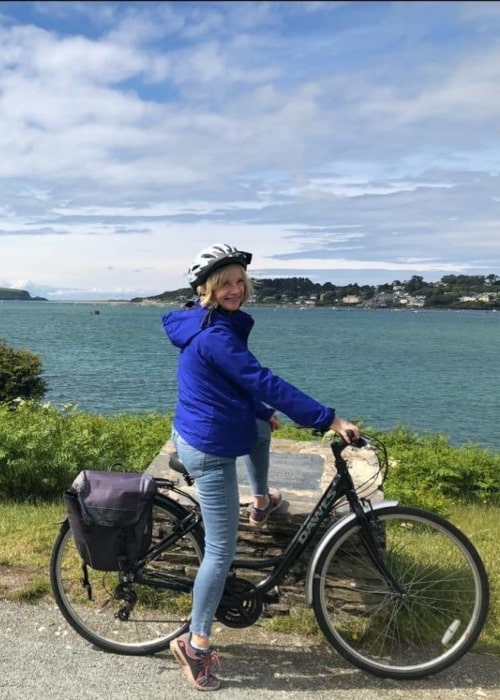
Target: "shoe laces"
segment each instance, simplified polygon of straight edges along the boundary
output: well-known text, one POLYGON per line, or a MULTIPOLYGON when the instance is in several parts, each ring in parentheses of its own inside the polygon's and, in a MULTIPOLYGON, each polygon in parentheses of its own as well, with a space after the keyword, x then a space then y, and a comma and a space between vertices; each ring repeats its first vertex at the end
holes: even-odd
POLYGON ((199 675, 202 677, 207 678, 211 675, 213 670, 220 670, 220 658, 216 652, 211 651, 200 655, 200 663, 201 665, 199 675))

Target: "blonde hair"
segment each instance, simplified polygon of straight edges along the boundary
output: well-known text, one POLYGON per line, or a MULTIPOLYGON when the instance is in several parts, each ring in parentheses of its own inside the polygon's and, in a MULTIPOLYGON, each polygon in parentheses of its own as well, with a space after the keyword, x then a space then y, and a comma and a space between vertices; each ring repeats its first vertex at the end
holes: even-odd
POLYGON ((246 303, 253 293, 253 285, 251 280, 247 274, 245 268, 238 264, 231 264, 215 270, 203 284, 198 286, 196 291, 201 301, 201 305, 205 307, 216 307, 217 303, 215 296, 216 291, 222 287, 227 279, 231 270, 235 268, 239 269, 244 283, 244 291, 242 304, 246 303))

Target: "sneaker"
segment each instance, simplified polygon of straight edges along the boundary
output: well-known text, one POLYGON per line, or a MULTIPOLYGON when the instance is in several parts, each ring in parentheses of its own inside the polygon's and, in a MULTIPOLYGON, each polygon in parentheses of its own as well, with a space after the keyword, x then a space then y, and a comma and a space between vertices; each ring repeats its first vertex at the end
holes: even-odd
POLYGON ((212 668, 219 665, 218 656, 212 651, 203 652, 193 648, 189 642, 190 636, 190 631, 176 638, 170 642, 170 649, 173 655, 180 664, 183 672, 192 686, 197 690, 206 691, 213 691, 219 689, 221 683, 219 679, 211 673, 212 668))
POLYGON ((282 494, 276 490, 269 493, 269 503, 267 507, 263 509, 259 509, 255 507, 250 507, 249 522, 250 524, 256 527, 262 527, 267 521, 271 513, 281 505, 282 501, 282 494))

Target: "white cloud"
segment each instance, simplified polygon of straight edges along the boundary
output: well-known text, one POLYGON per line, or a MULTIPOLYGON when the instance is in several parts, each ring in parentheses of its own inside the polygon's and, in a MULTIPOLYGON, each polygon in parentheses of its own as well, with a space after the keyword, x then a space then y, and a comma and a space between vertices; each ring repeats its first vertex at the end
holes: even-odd
POLYGON ((183 272, 198 249, 215 240, 227 240, 254 250, 257 272, 309 270, 314 273, 351 275, 361 282, 367 269, 384 281, 387 271, 423 271, 438 277, 452 270, 474 273, 500 271, 499 214, 499 57, 497 40, 500 18, 490 3, 218 3, 27 3, 23 14, 14 2, 0 5, 0 277, 60 289, 80 289, 82 294, 147 290, 152 294, 184 284, 183 272))

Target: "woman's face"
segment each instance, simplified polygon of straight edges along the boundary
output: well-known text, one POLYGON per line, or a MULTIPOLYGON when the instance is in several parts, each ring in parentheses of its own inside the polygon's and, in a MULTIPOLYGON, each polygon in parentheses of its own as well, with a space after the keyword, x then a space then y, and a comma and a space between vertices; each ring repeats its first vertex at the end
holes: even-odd
POLYGON ((237 265, 231 265, 226 268, 227 270, 224 281, 220 287, 215 292, 215 299, 218 305, 227 311, 235 311, 239 309, 242 303, 245 291, 245 282, 242 273, 241 267, 237 265))

